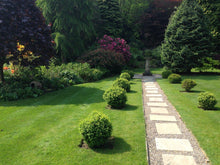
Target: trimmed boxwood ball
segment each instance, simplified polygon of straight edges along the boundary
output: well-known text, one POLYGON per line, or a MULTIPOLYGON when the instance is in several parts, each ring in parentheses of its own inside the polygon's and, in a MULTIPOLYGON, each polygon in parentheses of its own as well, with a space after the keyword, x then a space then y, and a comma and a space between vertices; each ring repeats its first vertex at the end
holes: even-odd
POLYGON ((172 71, 168 70, 166 70, 162 72, 162 78, 167 79, 172 73, 172 71))
POLYGON ((213 110, 215 105, 217 104, 217 101, 213 93, 207 92, 203 92, 201 93, 200 93, 198 97, 198 101, 199 107, 204 109, 207 110, 213 110))
POLYGON ((168 78, 169 82, 172 83, 181 83, 182 80, 180 75, 178 74, 171 74, 168 78))
POLYGON ((130 75, 131 79, 134 77, 135 72, 130 70, 123 70, 122 73, 128 73, 130 75))
POLYGON ((197 84, 194 80, 188 79, 184 79, 186 80, 183 80, 182 84, 182 88, 186 89, 184 90, 188 92, 192 89, 192 88, 196 86, 197 84))
POLYGON ((112 108, 121 109, 125 106, 127 99, 126 92, 123 88, 116 86, 117 87, 113 87, 105 91, 104 96, 103 94, 103 98, 107 103, 107 104, 111 106, 112 108))
POLYGON ((129 73, 124 72, 126 73, 121 73, 120 78, 123 78, 128 80, 128 82, 131 78, 131 75, 130 77, 129 73))
POLYGON ((116 86, 120 87, 124 89, 128 92, 129 92, 131 87, 130 88, 130 83, 127 79, 121 78, 118 79, 113 82, 113 86, 115 87, 116 86))
POLYGON ((104 145, 107 141, 110 136, 111 136, 113 128, 112 129, 112 125, 109 119, 106 115, 96 111, 93 111, 89 116, 80 123, 80 132, 82 135, 84 139, 91 148, 100 147, 104 145))

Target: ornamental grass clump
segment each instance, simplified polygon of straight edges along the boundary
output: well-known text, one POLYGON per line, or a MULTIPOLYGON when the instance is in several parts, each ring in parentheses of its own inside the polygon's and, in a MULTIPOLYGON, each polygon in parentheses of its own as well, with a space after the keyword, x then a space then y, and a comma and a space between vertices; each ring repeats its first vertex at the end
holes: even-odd
POLYGON ((119 78, 113 82, 113 87, 117 87, 116 86, 120 87, 124 89, 128 92, 129 92, 131 87, 130 88, 130 83, 127 79, 121 78, 119 78))
POLYGON ((162 72, 162 78, 167 79, 172 73, 172 71, 168 70, 166 70, 162 72))
POLYGON ((129 74, 129 73, 124 72, 126 73, 121 73, 120 78, 123 78, 128 80, 129 82, 131 78, 129 74))
POLYGON ((103 146, 107 141, 110 136, 111 136, 113 128, 110 120, 105 114, 95 111, 93 111, 89 116, 80 123, 80 132, 82 135, 84 139, 91 148, 97 148, 103 146))
POLYGON ((207 92, 204 92, 200 93, 198 97, 198 101, 199 107, 205 110, 213 110, 215 106, 217 103, 217 101, 213 93, 207 92))
POLYGON ((168 78, 169 82, 174 84, 181 83, 182 80, 180 75, 178 74, 171 74, 168 78))
POLYGON ((116 86, 117 87, 113 87, 105 91, 105 94, 104 92, 103 98, 111 108, 121 109, 125 106, 127 99, 126 92, 123 88, 116 86))
POLYGON ((186 92, 192 91, 190 90, 198 84, 193 80, 189 79, 185 79, 182 83, 182 88, 184 88, 186 92))

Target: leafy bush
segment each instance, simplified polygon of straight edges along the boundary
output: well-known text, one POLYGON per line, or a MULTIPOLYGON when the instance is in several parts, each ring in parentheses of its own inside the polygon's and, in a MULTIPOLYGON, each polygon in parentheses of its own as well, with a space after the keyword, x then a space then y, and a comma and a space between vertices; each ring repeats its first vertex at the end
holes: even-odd
POLYGON ((124 89, 128 92, 130 91, 130 83, 127 79, 121 78, 119 78, 113 82, 113 86, 115 87, 116 86, 120 87, 124 89))
POLYGON ((96 147, 100 147, 105 144, 108 139, 111 135, 112 131, 112 125, 109 119, 106 115, 96 111, 93 111, 89 116, 80 123, 80 132, 84 138, 87 143, 91 148, 96 147))
POLYGON ((144 51, 145 55, 145 59, 146 57, 151 59, 150 62, 150 66, 153 67, 162 67, 161 58, 161 47, 159 46, 157 47, 156 48, 151 50, 152 49, 147 49, 144 51))
POLYGON ((181 79, 182 80, 180 75, 178 74, 171 74, 168 78, 169 82, 172 83, 181 83, 181 79))
POLYGON ((128 82, 131 78, 129 73, 123 72, 125 73, 121 73, 120 78, 123 78, 128 80, 128 82))
POLYGON ((125 65, 126 63, 123 54, 116 52, 113 50, 108 50, 100 49, 100 48, 93 51, 91 51, 81 57, 77 59, 78 62, 85 63, 89 63, 92 68, 96 68, 98 67, 108 69, 111 73, 115 74, 116 73, 120 73, 123 68, 125 65))
POLYGON ((204 109, 207 110, 209 109, 210 110, 214 109, 214 107, 217 103, 217 101, 214 95, 214 94, 207 92, 204 92, 200 93, 198 97, 198 101, 199 107, 204 109))
POLYGON ((167 79, 172 73, 172 71, 168 70, 166 70, 162 72, 162 78, 167 79))
POLYGON ((186 89, 184 90, 188 92, 191 90, 191 89, 197 85, 195 81, 190 79, 185 79, 182 83, 182 88, 186 89))
POLYGON ((123 88, 117 87, 113 87, 105 91, 104 96, 103 94, 103 98, 107 103, 109 105, 113 108, 120 109, 124 107, 126 103, 127 99, 126 92, 123 88))
POLYGON ((122 73, 128 73, 130 76, 130 78, 133 78, 135 73, 133 72, 135 71, 127 70, 123 70, 122 73))
POLYGON ((107 35, 104 35, 103 38, 98 41, 98 44, 99 42, 101 48, 105 50, 111 50, 116 52, 119 53, 123 54, 124 60, 125 58, 126 63, 129 62, 129 61, 131 57, 130 48, 128 44, 127 46, 127 42, 123 39, 117 38, 113 38, 107 35))

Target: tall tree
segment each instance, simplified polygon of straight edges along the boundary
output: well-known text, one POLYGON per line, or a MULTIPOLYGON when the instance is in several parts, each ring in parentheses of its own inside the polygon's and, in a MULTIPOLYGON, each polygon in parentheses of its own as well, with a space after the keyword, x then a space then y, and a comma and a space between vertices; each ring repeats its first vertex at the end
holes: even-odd
POLYGON ((166 29, 164 42, 162 45, 162 61, 164 65, 170 69, 175 72, 190 72, 192 68, 198 67, 202 67, 204 63, 204 59, 211 56, 212 46, 210 41, 211 37, 210 31, 208 27, 207 20, 205 16, 201 7, 197 4, 196 0, 183 0, 182 4, 178 8, 176 12, 171 16, 170 21, 166 29))
POLYGON ((62 60, 62 62, 66 62, 75 60, 88 46, 91 41, 91 39, 95 34, 93 22, 92 23, 93 17, 93 11, 95 11, 94 4, 94 0, 37 0, 37 4, 42 10, 47 22, 51 24, 52 28, 53 36, 56 43, 56 48, 57 52, 62 60))
POLYGON ((220 24, 220 1, 218 0, 197 0, 198 2, 202 7, 205 14, 208 18, 210 23, 210 27, 212 32, 213 40, 214 38, 215 49, 214 51, 220 56, 220 24))
POLYGON ((100 37, 101 37, 106 34, 111 36, 118 37, 121 35, 122 29, 122 19, 119 4, 118 0, 97 0, 97 5, 99 10, 100 16, 99 31, 100 37))
POLYGON ((0 64, 0 81, 4 82, 3 68, 3 64, 10 60, 6 58, 8 54, 13 54, 14 58, 18 56, 17 49, 17 44, 18 42, 25 46, 25 50, 30 50, 36 55, 40 55, 40 58, 34 61, 35 66, 36 65, 44 63, 47 63, 53 52, 53 49, 51 43, 50 31, 49 27, 45 23, 45 21, 40 11, 35 4, 35 0, 29 0, 27 3, 27 0, 1 0, 0 5, 0 64))

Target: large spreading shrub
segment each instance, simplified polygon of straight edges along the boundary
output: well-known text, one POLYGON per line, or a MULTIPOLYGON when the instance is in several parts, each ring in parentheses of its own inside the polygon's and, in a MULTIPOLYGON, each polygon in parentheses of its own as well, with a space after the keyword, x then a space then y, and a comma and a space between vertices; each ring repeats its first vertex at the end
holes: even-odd
POLYGON ((162 78, 167 79, 172 73, 172 71, 168 70, 166 70, 162 72, 162 78))
POLYGON ((116 86, 120 87, 124 89, 128 92, 129 92, 131 87, 130 88, 130 83, 127 79, 121 78, 119 78, 113 82, 113 84, 114 88, 116 86))
POLYGON ((103 93, 103 98, 111 108, 121 109, 122 108, 125 106, 127 100, 126 91, 124 89, 117 86, 115 87, 113 87, 105 91, 104 95, 103 93))
POLYGON ((182 88, 186 89, 184 90, 188 92, 192 90, 191 89, 197 85, 197 84, 194 80, 188 79, 184 79, 186 80, 183 80, 182 84, 182 88))
POLYGON ((162 46, 162 53, 161 51, 162 62, 165 66, 171 70, 176 73, 186 72, 190 72, 192 68, 201 68, 204 64, 204 60, 208 57, 212 57, 212 46, 210 29, 208 27, 207 20, 205 16, 201 7, 197 4, 196 0, 183 0, 182 4, 178 8, 171 17, 165 33, 165 37, 162 46))
POLYGON ((85 119, 80 123, 80 132, 87 143, 91 148, 96 147, 100 147, 105 144, 108 139, 111 135, 112 131, 113 130, 112 125, 109 119, 106 115, 96 111, 94 111, 85 119))
POLYGON ((112 73, 114 74, 116 73, 120 73, 124 66, 125 66, 126 62, 124 58, 123 54, 116 52, 113 50, 105 50, 100 48, 92 51, 91 51, 79 58, 78 59, 77 61, 83 63, 89 63, 93 68, 97 67, 104 68, 108 70, 112 73))
POLYGON ((171 74, 168 78, 169 82, 172 83, 181 83, 182 80, 180 75, 178 74, 171 74))
POLYGON ((131 57, 130 48, 130 47, 124 39, 117 38, 113 38, 107 35, 103 35, 105 36, 97 42, 100 44, 100 48, 107 50, 113 50, 117 52, 118 53, 124 54, 123 55, 126 62, 127 63, 128 63, 131 57))
POLYGON ((217 101, 214 95, 214 94, 207 92, 203 92, 201 93, 200 93, 198 97, 198 101, 199 107, 204 109, 206 110, 210 110, 214 109, 214 108, 217 103, 217 101))
POLYGON ((121 73, 120 78, 123 78, 129 81, 131 78, 129 73, 123 72, 125 73, 121 73))

